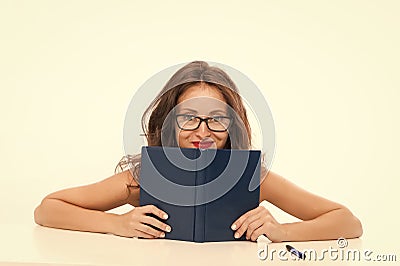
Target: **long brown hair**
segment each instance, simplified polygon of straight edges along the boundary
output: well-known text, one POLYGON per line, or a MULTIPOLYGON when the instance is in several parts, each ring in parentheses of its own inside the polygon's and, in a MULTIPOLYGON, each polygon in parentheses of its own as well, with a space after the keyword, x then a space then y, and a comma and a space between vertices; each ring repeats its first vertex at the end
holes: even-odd
MULTIPOLYGON (((168 115, 178 103, 178 98, 190 87, 199 83, 204 83, 217 89, 223 96, 232 111, 229 115, 233 117, 234 124, 229 129, 228 140, 223 148, 228 149, 250 149, 251 145, 251 130, 246 111, 238 90, 235 84, 229 76, 221 69, 214 66, 210 66, 207 62, 201 61, 194 61, 182 67, 171 77, 157 96, 150 104, 143 114, 141 123, 149 146, 177 146, 175 133, 165 135, 168 137, 161 139, 162 130, 166 130, 169 132, 174 132, 174 121, 167 121, 172 117, 168 115)), ((139 185, 140 157, 140 155, 127 155, 123 157, 117 165, 116 170, 131 170, 132 176, 139 185)))

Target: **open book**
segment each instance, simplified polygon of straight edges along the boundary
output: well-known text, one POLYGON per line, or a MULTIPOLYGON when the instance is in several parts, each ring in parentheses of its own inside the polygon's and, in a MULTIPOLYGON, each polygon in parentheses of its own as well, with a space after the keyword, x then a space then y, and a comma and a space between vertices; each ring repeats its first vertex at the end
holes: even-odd
MULTIPOLYGON (((230 227, 235 220, 248 211, 255 208, 259 205, 260 164, 260 151, 248 150, 209 149, 205 150, 186 148, 164 147, 143 147, 141 155, 140 184, 140 206, 153 204, 167 213, 169 217, 165 222, 172 227, 172 231, 166 234, 165 238, 170 239, 200 242, 237 240, 233 237, 234 233, 230 227)), ((244 236, 239 240, 245 240, 244 236)))

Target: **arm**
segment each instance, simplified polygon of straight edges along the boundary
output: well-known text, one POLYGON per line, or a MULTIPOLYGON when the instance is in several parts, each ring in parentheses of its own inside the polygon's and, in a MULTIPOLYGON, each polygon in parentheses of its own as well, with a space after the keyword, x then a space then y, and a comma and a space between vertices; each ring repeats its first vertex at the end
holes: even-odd
POLYGON ((313 194, 304 190, 278 175, 270 171, 260 186, 260 201, 266 200, 273 204, 284 211, 302 220, 301 222, 283 224, 279 224, 272 216, 267 209, 261 206, 248 212, 239 218, 235 223, 239 237, 246 232, 246 237, 251 240, 255 241, 259 235, 264 234, 270 239, 275 242, 288 241, 296 241, 319 240, 336 239, 340 237, 352 238, 361 236, 362 232, 362 227, 360 221, 344 206, 313 194))
POLYGON ((84 186, 61 190, 46 196, 35 210, 34 215, 36 223, 40 225, 57 228, 91 232, 110 233, 118 235, 131 237, 135 236, 151 238, 164 236, 162 230, 167 230, 167 225, 154 218, 150 217, 146 214, 152 213, 163 219, 165 213, 153 206, 136 207, 131 211, 125 214, 120 215, 103 212, 128 203, 133 205, 137 205, 139 200, 139 188, 129 188, 126 186, 132 182, 129 170, 110 177, 100 182, 84 186), (146 224, 150 224, 160 229, 160 231, 154 229, 146 224))

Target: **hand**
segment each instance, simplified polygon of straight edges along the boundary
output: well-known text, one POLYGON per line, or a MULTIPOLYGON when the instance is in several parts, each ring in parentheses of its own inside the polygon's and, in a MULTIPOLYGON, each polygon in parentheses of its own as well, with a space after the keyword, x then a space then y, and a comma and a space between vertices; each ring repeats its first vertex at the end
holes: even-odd
POLYGON ((240 217, 232 224, 231 229, 235 231, 234 238, 240 238, 246 232, 246 240, 256 241, 259 236, 264 234, 273 242, 281 242, 285 237, 285 233, 283 229, 281 223, 280 225, 266 208, 262 206, 258 206, 258 207, 245 213, 245 214, 240 217))
POLYGON ((171 232, 171 227, 157 219, 148 215, 151 214, 165 220, 168 219, 168 215, 164 212, 153 205, 145 205, 147 206, 136 207, 129 212, 121 215, 116 216, 115 230, 114 234, 116 235, 128 237, 156 238, 161 238, 165 237, 165 232, 171 232), (151 226, 156 227, 152 228, 151 226))

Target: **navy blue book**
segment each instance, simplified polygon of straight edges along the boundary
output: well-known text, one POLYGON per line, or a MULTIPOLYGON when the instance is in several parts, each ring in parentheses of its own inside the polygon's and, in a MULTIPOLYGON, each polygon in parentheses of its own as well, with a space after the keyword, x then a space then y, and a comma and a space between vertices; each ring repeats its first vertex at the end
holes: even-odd
MULTIPOLYGON (((234 241, 234 231, 230 227, 235 220, 248 211, 255 208, 259 205, 260 164, 260 151, 253 150, 203 149, 167 147, 142 147, 140 177, 140 205, 154 205, 167 213, 169 217, 165 222, 172 227, 172 231, 164 238, 171 239, 198 242, 223 241, 234 241)), ((238 240, 246 240, 244 235, 238 240)))

